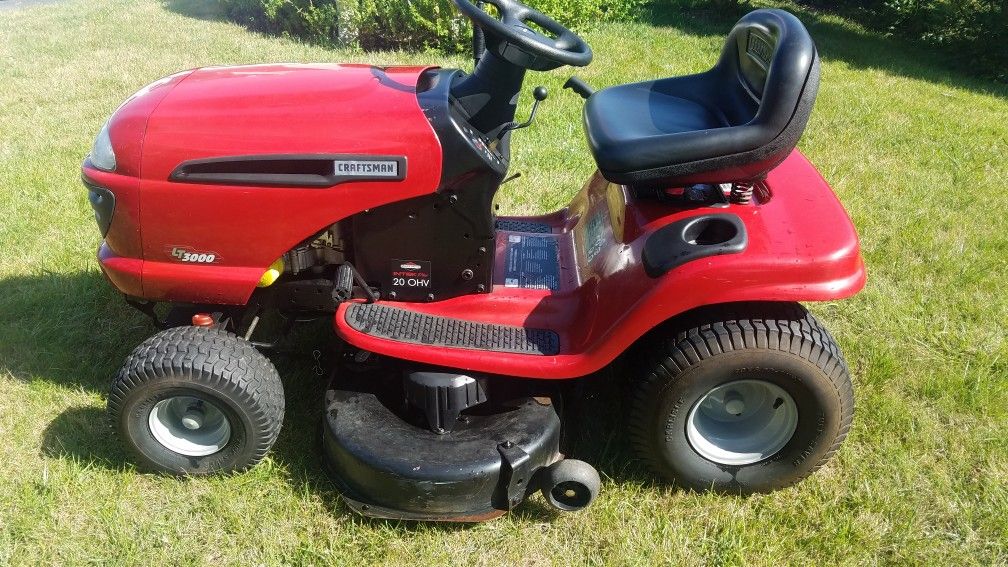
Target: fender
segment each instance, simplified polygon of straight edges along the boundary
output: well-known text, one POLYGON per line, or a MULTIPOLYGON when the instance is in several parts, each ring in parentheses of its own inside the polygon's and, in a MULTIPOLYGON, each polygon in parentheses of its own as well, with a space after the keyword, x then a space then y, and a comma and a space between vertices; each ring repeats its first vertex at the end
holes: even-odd
POLYGON ((340 306, 333 325, 340 336, 357 347, 385 355, 476 372, 499 373, 529 378, 560 379, 584 376, 603 368, 649 331, 674 316, 705 305, 745 301, 831 301, 852 296, 864 286, 866 275, 855 228, 833 191, 803 155, 796 150, 766 179, 767 191, 756 195, 753 204, 722 207, 673 208, 650 199, 636 199, 627 187, 609 182, 596 173, 566 209, 533 219, 552 228, 552 234, 531 236, 556 240, 560 275, 555 290, 509 288, 503 267, 510 238, 529 238, 525 233, 498 231, 494 293, 465 296, 434 303, 395 303, 399 307, 441 317, 556 331, 561 349, 557 355, 541 356, 429 346, 420 347, 360 333, 349 326, 344 317, 348 304, 340 306), (659 229, 680 220, 711 213, 737 215, 748 231, 748 244, 742 253, 709 256, 686 262, 655 278, 648 275, 642 259, 644 245, 659 229))

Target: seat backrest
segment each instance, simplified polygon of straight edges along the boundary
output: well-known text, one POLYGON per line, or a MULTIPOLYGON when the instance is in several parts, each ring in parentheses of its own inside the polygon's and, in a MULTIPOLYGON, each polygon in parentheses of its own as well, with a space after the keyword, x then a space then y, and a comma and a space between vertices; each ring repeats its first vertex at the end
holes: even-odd
POLYGON ((808 119, 818 90, 819 74, 818 58, 815 45, 803 24, 789 12, 777 9, 760 9, 747 14, 733 27, 714 72, 722 76, 719 93, 710 93, 719 99, 717 104, 732 127, 746 124, 758 118, 760 123, 779 127, 778 133, 783 130, 793 121, 797 122, 799 137, 808 119))
POLYGON ((703 183, 757 182, 791 154, 805 129, 815 100, 819 82, 819 60, 813 41, 799 19, 782 9, 760 9, 747 14, 732 29, 717 64, 707 72, 603 89, 589 98, 585 108, 585 121, 589 142, 601 172, 611 181, 648 189, 703 183))

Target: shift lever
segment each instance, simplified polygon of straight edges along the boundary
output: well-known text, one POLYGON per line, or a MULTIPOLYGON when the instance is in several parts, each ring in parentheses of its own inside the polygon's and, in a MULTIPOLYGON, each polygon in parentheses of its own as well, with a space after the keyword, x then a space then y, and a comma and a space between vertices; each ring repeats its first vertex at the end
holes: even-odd
POLYGON ((538 86, 533 89, 533 96, 535 100, 528 120, 523 123, 512 122, 504 127, 496 138, 499 140, 508 132, 527 127, 533 122, 540 102, 544 101, 548 96, 548 90, 543 86, 538 86))

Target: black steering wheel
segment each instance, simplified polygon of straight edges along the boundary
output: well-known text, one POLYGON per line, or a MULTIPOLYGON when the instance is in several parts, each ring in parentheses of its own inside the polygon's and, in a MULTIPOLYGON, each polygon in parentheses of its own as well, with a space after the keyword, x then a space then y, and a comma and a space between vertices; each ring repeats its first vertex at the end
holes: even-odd
POLYGON ((471 0, 454 0, 459 10, 484 32, 487 49, 496 55, 520 67, 542 71, 550 70, 565 65, 583 67, 591 63, 593 55, 591 48, 581 37, 548 16, 515 0, 487 0, 478 4, 489 3, 499 10, 499 18, 493 16, 471 0), (551 35, 546 35, 528 24, 533 24, 551 35))

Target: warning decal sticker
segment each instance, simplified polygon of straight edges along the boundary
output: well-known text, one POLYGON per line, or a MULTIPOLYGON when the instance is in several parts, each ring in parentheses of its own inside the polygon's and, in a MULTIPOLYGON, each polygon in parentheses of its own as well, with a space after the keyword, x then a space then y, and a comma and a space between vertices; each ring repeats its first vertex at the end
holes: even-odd
POLYGON ((505 261, 505 286, 513 288, 536 289, 546 289, 554 291, 558 288, 559 269, 558 248, 557 241, 553 237, 516 235, 512 234, 508 238, 505 261))

